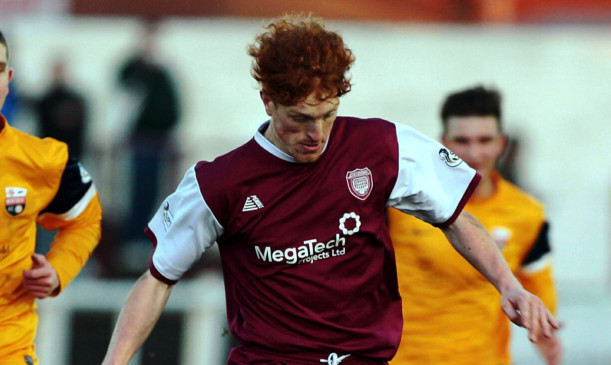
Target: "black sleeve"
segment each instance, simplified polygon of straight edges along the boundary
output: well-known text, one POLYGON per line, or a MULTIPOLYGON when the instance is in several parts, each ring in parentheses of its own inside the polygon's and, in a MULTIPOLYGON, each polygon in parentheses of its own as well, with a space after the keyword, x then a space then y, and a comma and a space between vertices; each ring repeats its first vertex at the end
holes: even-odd
POLYGON ((545 221, 539 232, 538 238, 525 258, 522 263, 523 267, 537 261, 547 254, 551 252, 548 235, 549 231, 549 223, 545 221))
POLYGON ((59 188, 54 198, 49 204, 41 213, 45 213, 62 214, 67 212, 73 207, 80 202, 91 186, 92 182, 90 175, 81 165, 73 155, 69 152, 69 157, 62 175, 59 188))

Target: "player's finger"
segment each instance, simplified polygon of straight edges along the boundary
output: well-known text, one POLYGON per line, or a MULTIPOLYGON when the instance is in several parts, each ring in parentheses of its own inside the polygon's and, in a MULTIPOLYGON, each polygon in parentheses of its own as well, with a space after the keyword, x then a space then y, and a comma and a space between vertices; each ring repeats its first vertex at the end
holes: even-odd
POLYGON ((536 343, 541 333, 542 327, 542 321, 544 317, 541 312, 542 307, 536 300, 531 306, 531 311, 530 309, 531 316, 530 320, 531 322, 531 326, 529 330, 530 335, 529 338, 531 342, 536 343))
POLYGON ((520 313, 521 323, 523 327, 530 331, 532 327, 531 316, 532 316, 531 312, 531 308, 529 302, 525 297, 522 296, 517 300, 519 315, 520 313))
POLYGON ((548 309, 543 305, 541 305, 541 316, 540 320, 541 328, 542 335, 547 338, 551 338, 554 331, 560 328, 560 324, 554 317, 548 309))
POLYGON ((502 303, 502 307, 509 319, 517 325, 521 325, 520 317, 518 313, 514 308, 511 302, 507 300, 502 303))
POLYGON ((32 295, 36 296, 40 295, 38 294, 45 291, 41 289, 43 288, 28 286, 24 286, 24 287, 28 293, 32 295))
POLYGON ((50 288, 47 286, 24 286, 27 292, 32 293, 30 294, 37 293, 48 293, 50 288))
POLYGON ((24 281, 24 286, 31 287, 49 287, 51 286, 51 282, 47 280, 38 280, 34 281, 26 280, 28 281, 24 281))
POLYGON ((562 323, 551 313, 547 307, 545 307, 545 318, 547 323, 550 330, 550 335, 552 334, 554 330, 557 330, 563 327, 563 323, 562 323))
POLYGON ((40 299, 44 298, 48 296, 48 292, 46 291, 41 290, 37 290, 35 291, 29 291, 30 295, 34 296, 35 297, 40 299))
POLYGON ((40 281, 38 282, 24 282, 23 285, 24 288, 29 291, 41 291, 46 292, 50 291, 52 286, 50 282, 46 282, 40 281))
POLYGON ((23 274, 24 278, 26 278, 32 280, 43 278, 46 276, 48 276, 48 272, 43 269, 33 269, 31 270, 24 270, 23 274))
POLYGON ((550 322, 552 326, 555 330, 558 330, 564 327, 564 323, 563 323, 558 320, 552 315, 551 318, 550 322))
POLYGON ((34 267, 38 267, 43 266, 46 262, 46 258, 45 256, 41 254, 33 253, 31 256, 31 258, 34 264, 34 267))

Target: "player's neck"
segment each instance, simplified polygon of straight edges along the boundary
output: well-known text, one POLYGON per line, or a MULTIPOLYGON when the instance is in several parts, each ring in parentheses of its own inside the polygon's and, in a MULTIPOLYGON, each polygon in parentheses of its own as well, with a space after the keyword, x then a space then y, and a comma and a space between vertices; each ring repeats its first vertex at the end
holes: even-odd
POLYGON ((473 197, 480 199, 484 199, 490 197, 495 193, 496 189, 496 184, 491 176, 486 176, 488 177, 483 177, 473 194, 473 197))

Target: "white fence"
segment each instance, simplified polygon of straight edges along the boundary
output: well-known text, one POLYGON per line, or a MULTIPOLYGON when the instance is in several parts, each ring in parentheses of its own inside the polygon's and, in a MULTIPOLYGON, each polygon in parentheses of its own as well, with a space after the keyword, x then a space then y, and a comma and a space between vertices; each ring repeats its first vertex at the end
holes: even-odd
MULTIPOLYGON (((224 293, 222 279, 217 275, 210 274, 195 279, 182 281, 176 285, 166 306, 166 311, 176 311, 185 315, 182 337, 183 339, 179 352, 182 364, 225 364, 230 337, 227 333, 224 293)), ((108 312, 118 314, 134 281, 113 281, 84 278, 74 282, 57 298, 38 301, 40 318, 36 346, 41 365, 68 365, 69 361, 71 330, 70 326, 72 314, 77 311, 108 312)), ((137 354, 131 365, 141 364, 141 354, 137 354)))
MULTIPOLYGON (((227 352, 231 343, 231 337, 227 332, 222 279, 217 275, 209 274, 198 278, 179 282, 174 290, 165 310, 178 312, 184 315, 178 364, 221 365, 226 363, 227 352)), ((108 312, 118 314, 134 281, 113 281, 83 278, 75 280, 60 297, 39 301, 40 324, 37 339, 37 351, 41 365, 69 365, 71 348, 71 316, 76 312, 108 312)), ((559 317, 565 327, 559 332, 564 345, 564 365, 611 365, 611 339, 608 332, 611 327, 611 294, 603 287, 562 285, 560 289, 560 310, 559 317)), ((512 351, 515 365, 544 365, 543 361, 533 346, 528 341, 524 330, 514 326, 514 339, 512 343, 512 351)), ((142 365, 147 363, 140 352, 130 364, 142 365)))

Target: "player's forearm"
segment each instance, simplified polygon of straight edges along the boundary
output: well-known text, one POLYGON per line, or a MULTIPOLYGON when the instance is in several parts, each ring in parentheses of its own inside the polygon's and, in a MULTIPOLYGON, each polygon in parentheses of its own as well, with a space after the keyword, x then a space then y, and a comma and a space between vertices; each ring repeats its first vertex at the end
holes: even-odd
POLYGON ((58 231, 52 244, 50 250, 46 256, 48 260, 55 269, 59 278, 60 284, 58 292, 64 289, 79 273, 100 241, 101 235, 101 208, 97 196, 92 200, 84 211, 76 218, 67 222, 63 222, 55 217, 45 217, 44 223, 54 229, 57 227, 58 231))
POLYGON ((172 287, 157 280, 148 271, 142 275, 132 289, 122 310, 114 330, 103 364, 106 365, 126 365, 142 345, 152 330, 158 320, 169 297, 172 287))
POLYGON ((489 280, 497 289, 500 292, 522 287, 509 268, 500 251, 484 227, 470 214, 466 212, 462 212, 454 223, 450 226, 442 230, 453 246, 466 260, 489 280))

